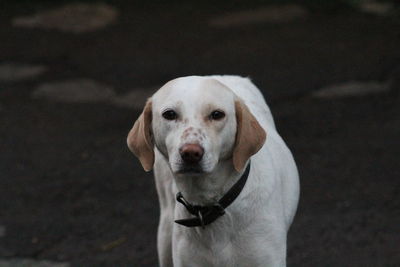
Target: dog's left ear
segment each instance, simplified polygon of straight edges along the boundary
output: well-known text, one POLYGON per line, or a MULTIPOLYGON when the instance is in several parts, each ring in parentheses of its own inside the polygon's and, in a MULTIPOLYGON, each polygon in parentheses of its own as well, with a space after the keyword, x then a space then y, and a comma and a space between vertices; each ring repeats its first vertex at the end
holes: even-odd
POLYGON ((266 139, 266 133, 260 125, 255 117, 251 113, 245 104, 242 101, 238 100, 235 103, 235 108, 237 124, 237 128, 235 146, 233 152, 233 162, 235 169, 239 172, 244 168, 246 163, 249 158, 260 150, 264 143, 266 139))
POLYGON ((139 159, 145 171, 149 171, 153 168, 154 160, 154 145, 152 141, 151 134, 152 110, 152 105, 151 100, 148 100, 146 104, 142 113, 134 124, 133 128, 130 131, 127 138, 127 143, 129 148, 139 159))

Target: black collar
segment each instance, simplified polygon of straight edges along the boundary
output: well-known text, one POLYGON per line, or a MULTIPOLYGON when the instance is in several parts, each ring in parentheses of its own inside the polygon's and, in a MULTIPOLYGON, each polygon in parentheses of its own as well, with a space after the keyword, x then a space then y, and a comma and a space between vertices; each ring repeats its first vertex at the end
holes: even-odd
POLYGON ((184 205, 188 211, 188 212, 197 217, 185 219, 175 220, 176 223, 189 227, 205 226, 213 222, 225 213, 225 209, 236 199, 241 192, 244 187, 250 172, 250 162, 247 166, 245 171, 241 177, 230 189, 218 202, 212 205, 204 206, 197 205, 193 205, 186 201, 183 196, 181 192, 178 192, 176 196, 177 201, 184 205))

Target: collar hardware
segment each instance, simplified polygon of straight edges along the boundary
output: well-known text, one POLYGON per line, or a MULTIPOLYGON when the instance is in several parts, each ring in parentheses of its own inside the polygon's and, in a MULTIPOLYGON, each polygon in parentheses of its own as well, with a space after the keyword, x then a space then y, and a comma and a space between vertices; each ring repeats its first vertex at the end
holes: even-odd
POLYGON ((204 206, 198 205, 193 205, 186 200, 183 196, 181 192, 176 193, 176 200, 183 205, 187 209, 189 213, 195 216, 194 218, 183 219, 175 220, 176 223, 183 225, 187 227, 195 227, 200 226, 204 229, 206 224, 207 225, 215 221, 216 219, 225 214, 225 210, 237 197, 241 192, 244 187, 248 177, 250 170, 250 162, 247 166, 245 171, 241 177, 216 204, 204 206))

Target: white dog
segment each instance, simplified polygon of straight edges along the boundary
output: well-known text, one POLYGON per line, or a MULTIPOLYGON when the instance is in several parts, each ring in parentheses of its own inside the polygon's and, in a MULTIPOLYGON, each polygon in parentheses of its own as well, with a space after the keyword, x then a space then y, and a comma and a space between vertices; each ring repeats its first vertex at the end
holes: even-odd
POLYGON ((260 92, 249 79, 236 76, 191 76, 172 80, 159 89, 147 102, 143 112, 134 125, 128 136, 127 142, 130 149, 138 157, 145 171, 154 170, 161 211, 158 232, 158 253, 160 266, 286 266, 286 246, 287 232, 295 214, 299 195, 298 172, 291 153, 277 132, 271 113, 260 92))

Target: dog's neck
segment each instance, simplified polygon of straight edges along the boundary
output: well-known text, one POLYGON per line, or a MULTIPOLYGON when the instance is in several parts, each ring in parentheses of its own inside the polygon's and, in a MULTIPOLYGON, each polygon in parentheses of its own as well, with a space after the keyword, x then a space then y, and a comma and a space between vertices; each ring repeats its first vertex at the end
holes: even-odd
POLYGON ((219 162, 212 173, 197 175, 187 175, 183 174, 175 175, 175 179, 178 190, 182 193, 186 200, 195 205, 207 205, 215 203, 240 179, 244 171, 239 173, 234 168, 231 160, 226 160, 228 161, 219 162))

